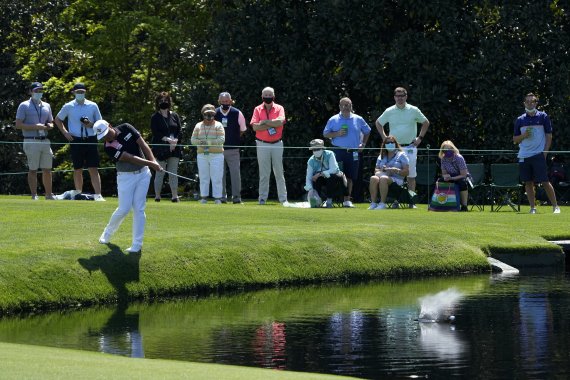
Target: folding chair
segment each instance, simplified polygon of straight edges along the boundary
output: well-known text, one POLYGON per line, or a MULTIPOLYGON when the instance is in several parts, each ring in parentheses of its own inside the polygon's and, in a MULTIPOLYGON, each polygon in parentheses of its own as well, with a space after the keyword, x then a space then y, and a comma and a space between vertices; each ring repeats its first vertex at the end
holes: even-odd
POLYGON ((492 180, 490 184, 491 192, 491 211, 499 211, 503 206, 508 205, 515 211, 520 211, 520 206, 522 195, 522 187, 519 177, 519 167, 517 163, 512 163, 508 164, 491 164, 490 169, 492 180), (517 196, 517 203, 513 202, 511 197, 513 193, 517 196))
POLYGON ((485 178, 485 165, 482 163, 477 163, 473 164, 467 164, 469 175, 468 180, 470 187, 468 191, 468 196, 469 204, 471 204, 471 211, 475 207, 480 211, 484 211, 484 207, 488 191, 487 186, 484 182, 485 178))
POLYGON ((416 192, 418 195, 418 201, 421 203, 429 203, 431 196, 432 190, 435 184, 437 176, 437 166, 433 163, 418 163, 416 166, 417 175, 416 178, 416 192), (417 191, 421 189, 423 191, 417 191))
POLYGON ((407 208, 410 203, 416 203, 416 193, 410 192, 408 188, 406 180, 401 187, 394 182, 390 184, 386 201, 387 206, 390 208, 407 208))

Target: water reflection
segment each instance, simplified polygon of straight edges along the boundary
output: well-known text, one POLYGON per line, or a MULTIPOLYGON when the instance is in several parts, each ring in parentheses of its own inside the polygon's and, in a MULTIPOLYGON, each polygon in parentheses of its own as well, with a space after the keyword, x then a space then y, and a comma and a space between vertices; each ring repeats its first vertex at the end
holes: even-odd
POLYGON ((140 358, 144 357, 143 341, 142 336, 139 330, 139 312, 131 312, 127 313, 127 307, 123 304, 118 307, 113 313, 107 322, 98 330, 89 330, 88 337, 96 337, 99 345, 99 351, 112 354, 140 358))
POLYGON ((0 320, 0 341, 85 349, 136 357, 159 358, 256 366, 276 369, 352 375, 367 378, 398 378, 414 376, 436 378, 455 376, 467 378, 566 378, 570 373, 570 283, 565 276, 514 277, 500 281, 485 275, 453 278, 371 283, 367 284, 312 286, 295 289, 271 290, 147 304, 123 304, 117 308, 97 308, 75 312, 62 312, 41 316, 4 318, 0 320), (453 309, 457 323, 419 323, 418 318, 427 301, 437 295, 444 310, 453 309))

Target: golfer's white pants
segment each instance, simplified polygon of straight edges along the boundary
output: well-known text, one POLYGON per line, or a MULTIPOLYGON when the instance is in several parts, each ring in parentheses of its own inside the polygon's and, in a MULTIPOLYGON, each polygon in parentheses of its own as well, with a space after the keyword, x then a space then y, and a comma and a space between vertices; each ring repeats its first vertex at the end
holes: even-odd
POLYGON ((283 152, 284 150, 282 141, 274 144, 271 144, 256 140, 257 148, 257 157, 259 169, 259 200, 267 200, 269 193, 269 182, 272 168, 275 177, 277 188, 279 202, 283 202, 287 201, 287 193, 283 167, 283 152))
POLYGON ((137 172, 117 172, 118 203, 118 207, 114 212, 104 232, 109 238, 115 233, 132 208, 133 211, 132 243, 131 246, 134 250, 138 250, 142 249, 146 217, 145 213, 146 199, 151 177, 150 169, 146 167, 137 172))
POLYGON ((201 197, 208 197, 210 182, 212 183, 212 197, 218 199, 222 198, 222 182, 224 166, 224 157, 222 153, 211 153, 207 155, 201 153, 197 155, 197 160, 200 184, 200 193, 201 197))

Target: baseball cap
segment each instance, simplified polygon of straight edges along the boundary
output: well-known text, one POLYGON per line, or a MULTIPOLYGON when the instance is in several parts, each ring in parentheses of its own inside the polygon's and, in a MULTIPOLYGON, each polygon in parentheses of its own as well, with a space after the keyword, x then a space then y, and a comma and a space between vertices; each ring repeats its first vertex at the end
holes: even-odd
POLYGON ((324 141, 320 139, 315 139, 310 141, 310 145, 309 150, 322 149, 324 149, 324 141))
POLYGON ((86 90, 86 87, 84 83, 76 83, 73 87, 71 91, 73 92, 77 90, 86 90))
POLYGON ((231 96, 229 92, 222 92, 219 94, 219 98, 226 97, 232 98, 231 97, 231 96))
POLYGON ((30 90, 32 91, 38 88, 43 88, 43 87, 42 83, 38 82, 33 82, 30 86, 30 90))
POLYGON ((101 138, 105 137, 108 132, 109 128, 109 124, 107 121, 103 120, 98 120, 94 123, 93 128, 94 132, 96 135, 98 140, 103 139, 101 138))

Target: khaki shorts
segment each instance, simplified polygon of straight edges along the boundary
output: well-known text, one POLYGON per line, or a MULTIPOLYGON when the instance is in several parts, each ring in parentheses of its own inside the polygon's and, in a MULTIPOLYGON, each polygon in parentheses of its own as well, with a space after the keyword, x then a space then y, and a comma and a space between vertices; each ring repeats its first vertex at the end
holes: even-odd
POLYGON ((29 170, 35 171, 40 168, 45 169, 52 169, 53 153, 50 146, 50 142, 48 139, 44 140, 24 139, 23 146, 24 153, 26 154, 28 163, 29 170))

